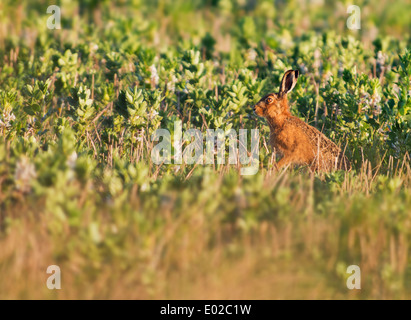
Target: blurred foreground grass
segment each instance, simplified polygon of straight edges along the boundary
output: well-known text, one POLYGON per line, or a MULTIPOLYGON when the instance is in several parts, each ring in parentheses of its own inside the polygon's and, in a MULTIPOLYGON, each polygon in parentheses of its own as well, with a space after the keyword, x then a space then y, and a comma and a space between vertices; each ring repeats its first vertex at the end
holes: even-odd
POLYGON ((411 182, 410 167, 407 163, 403 170, 374 175, 366 167, 358 174, 343 174, 337 182, 333 176, 318 177, 304 173, 285 173, 263 172, 251 177, 242 178, 233 170, 221 175, 210 170, 199 170, 185 183, 180 175, 152 182, 142 190, 134 184, 124 186, 112 202, 98 194, 98 184, 62 180, 41 201, 34 196, 19 200, 2 212, 2 227, 0 265, 3 276, 0 281, 1 298, 211 298, 219 299, 338 298, 410 298, 409 280, 411 267, 408 255, 411 238, 410 229, 411 182), (355 293, 346 288, 346 267, 354 263, 361 267, 362 291, 355 293), (48 290, 45 285, 47 265, 58 264, 62 271, 62 290, 48 290))

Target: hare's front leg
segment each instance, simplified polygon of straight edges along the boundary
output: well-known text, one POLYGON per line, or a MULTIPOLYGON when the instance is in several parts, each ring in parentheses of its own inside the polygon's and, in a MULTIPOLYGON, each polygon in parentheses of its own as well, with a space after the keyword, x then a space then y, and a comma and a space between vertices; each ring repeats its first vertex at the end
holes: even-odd
POLYGON ((287 165, 291 163, 292 161, 291 157, 287 156, 284 155, 283 158, 278 161, 276 165, 278 170, 287 165))

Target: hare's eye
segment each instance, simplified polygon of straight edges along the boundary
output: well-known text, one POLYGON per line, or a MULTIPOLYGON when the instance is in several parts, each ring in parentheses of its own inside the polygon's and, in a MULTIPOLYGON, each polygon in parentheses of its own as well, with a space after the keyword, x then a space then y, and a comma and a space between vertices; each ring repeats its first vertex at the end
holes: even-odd
POLYGON ((273 99, 270 97, 268 98, 267 98, 266 102, 268 103, 272 103, 273 99))

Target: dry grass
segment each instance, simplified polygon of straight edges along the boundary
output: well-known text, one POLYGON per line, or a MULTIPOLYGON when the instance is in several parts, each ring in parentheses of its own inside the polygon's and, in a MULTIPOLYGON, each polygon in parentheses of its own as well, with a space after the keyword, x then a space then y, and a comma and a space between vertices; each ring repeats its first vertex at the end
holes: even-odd
MULTIPOLYGON (((161 216, 160 222, 150 210, 144 212, 144 197, 129 192, 128 198, 116 211, 124 220, 116 219, 108 208, 91 213, 89 204, 82 207, 83 217, 79 228, 71 227, 67 221, 60 221, 40 202, 22 201, 20 205, 11 205, 2 211, 4 231, 0 239, 0 272, 5 276, 0 279, 0 298, 47 299, 246 299, 265 299, 410 298, 410 292, 407 283, 409 266, 410 220, 410 184, 409 164, 391 174, 392 191, 378 192, 378 180, 381 174, 375 176, 366 163, 357 175, 346 174, 344 180, 332 194, 334 198, 318 200, 328 192, 315 185, 322 181, 313 175, 268 171, 258 183, 274 199, 270 209, 243 194, 237 196, 237 203, 224 203, 218 192, 191 190, 197 201, 187 198, 187 204, 179 204, 188 193, 168 192, 169 198, 156 212, 161 216), (361 266, 363 290, 353 293, 345 287, 345 275, 340 272, 351 263, 361 266), (58 264, 62 271, 62 290, 54 291, 46 289, 46 267, 52 264, 58 264), (91 221, 87 216, 97 220, 103 241, 98 243, 87 243, 82 230, 87 230, 91 221), (117 228, 117 234, 122 234, 122 242, 114 245, 112 228, 117 228), (221 206, 234 209, 232 217, 227 217, 221 206), (136 221, 137 217, 148 220, 144 227, 136 221), (256 217, 255 221, 246 221, 254 211, 256 217)), ((213 181, 212 190, 225 189, 224 178, 228 173, 213 181)), ((247 182, 238 180, 238 185, 247 188, 247 182)), ((97 200, 91 195, 89 203, 97 200)))

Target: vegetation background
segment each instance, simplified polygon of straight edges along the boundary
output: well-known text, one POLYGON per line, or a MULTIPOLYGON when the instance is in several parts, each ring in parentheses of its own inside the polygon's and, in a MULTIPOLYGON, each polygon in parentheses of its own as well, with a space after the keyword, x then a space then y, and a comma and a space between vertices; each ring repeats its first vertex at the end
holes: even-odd
POLYGON ((309 0, 192 0, 53 1, 61 8, 61 30, 47 29, 49 1, 2 0, 0 4, 0 298, 85 299, 278 299, 364 299, 411 298, 411 180, 410 161, 411 139, 411 3, 406 0, 355 1, 361 10, 361 30, 349 30, 346 26, 350 1, 309 0), (289 68, 301 70, 299 81, 290 98, 292 112, 346 148, 355 169, 348 173, 312 174, 304 167, 278 172, 272 168, 276 160, 268 146, 268 128, 264 120, 254 117, 250 108, 263 94, 277 90, 282 73, 289 68), (256 176, 241 176, 237 165, 155 165, 151 162, 152 132, 159 127, 173 131, 175 120, 183 121, 183 128, 260 129, 260 170, 256 176), (62 290, 46 289, 47 266, 58 265, 62 273, 62 290), (361 267, 361 290, 347 290, 348 265, 361 267))

